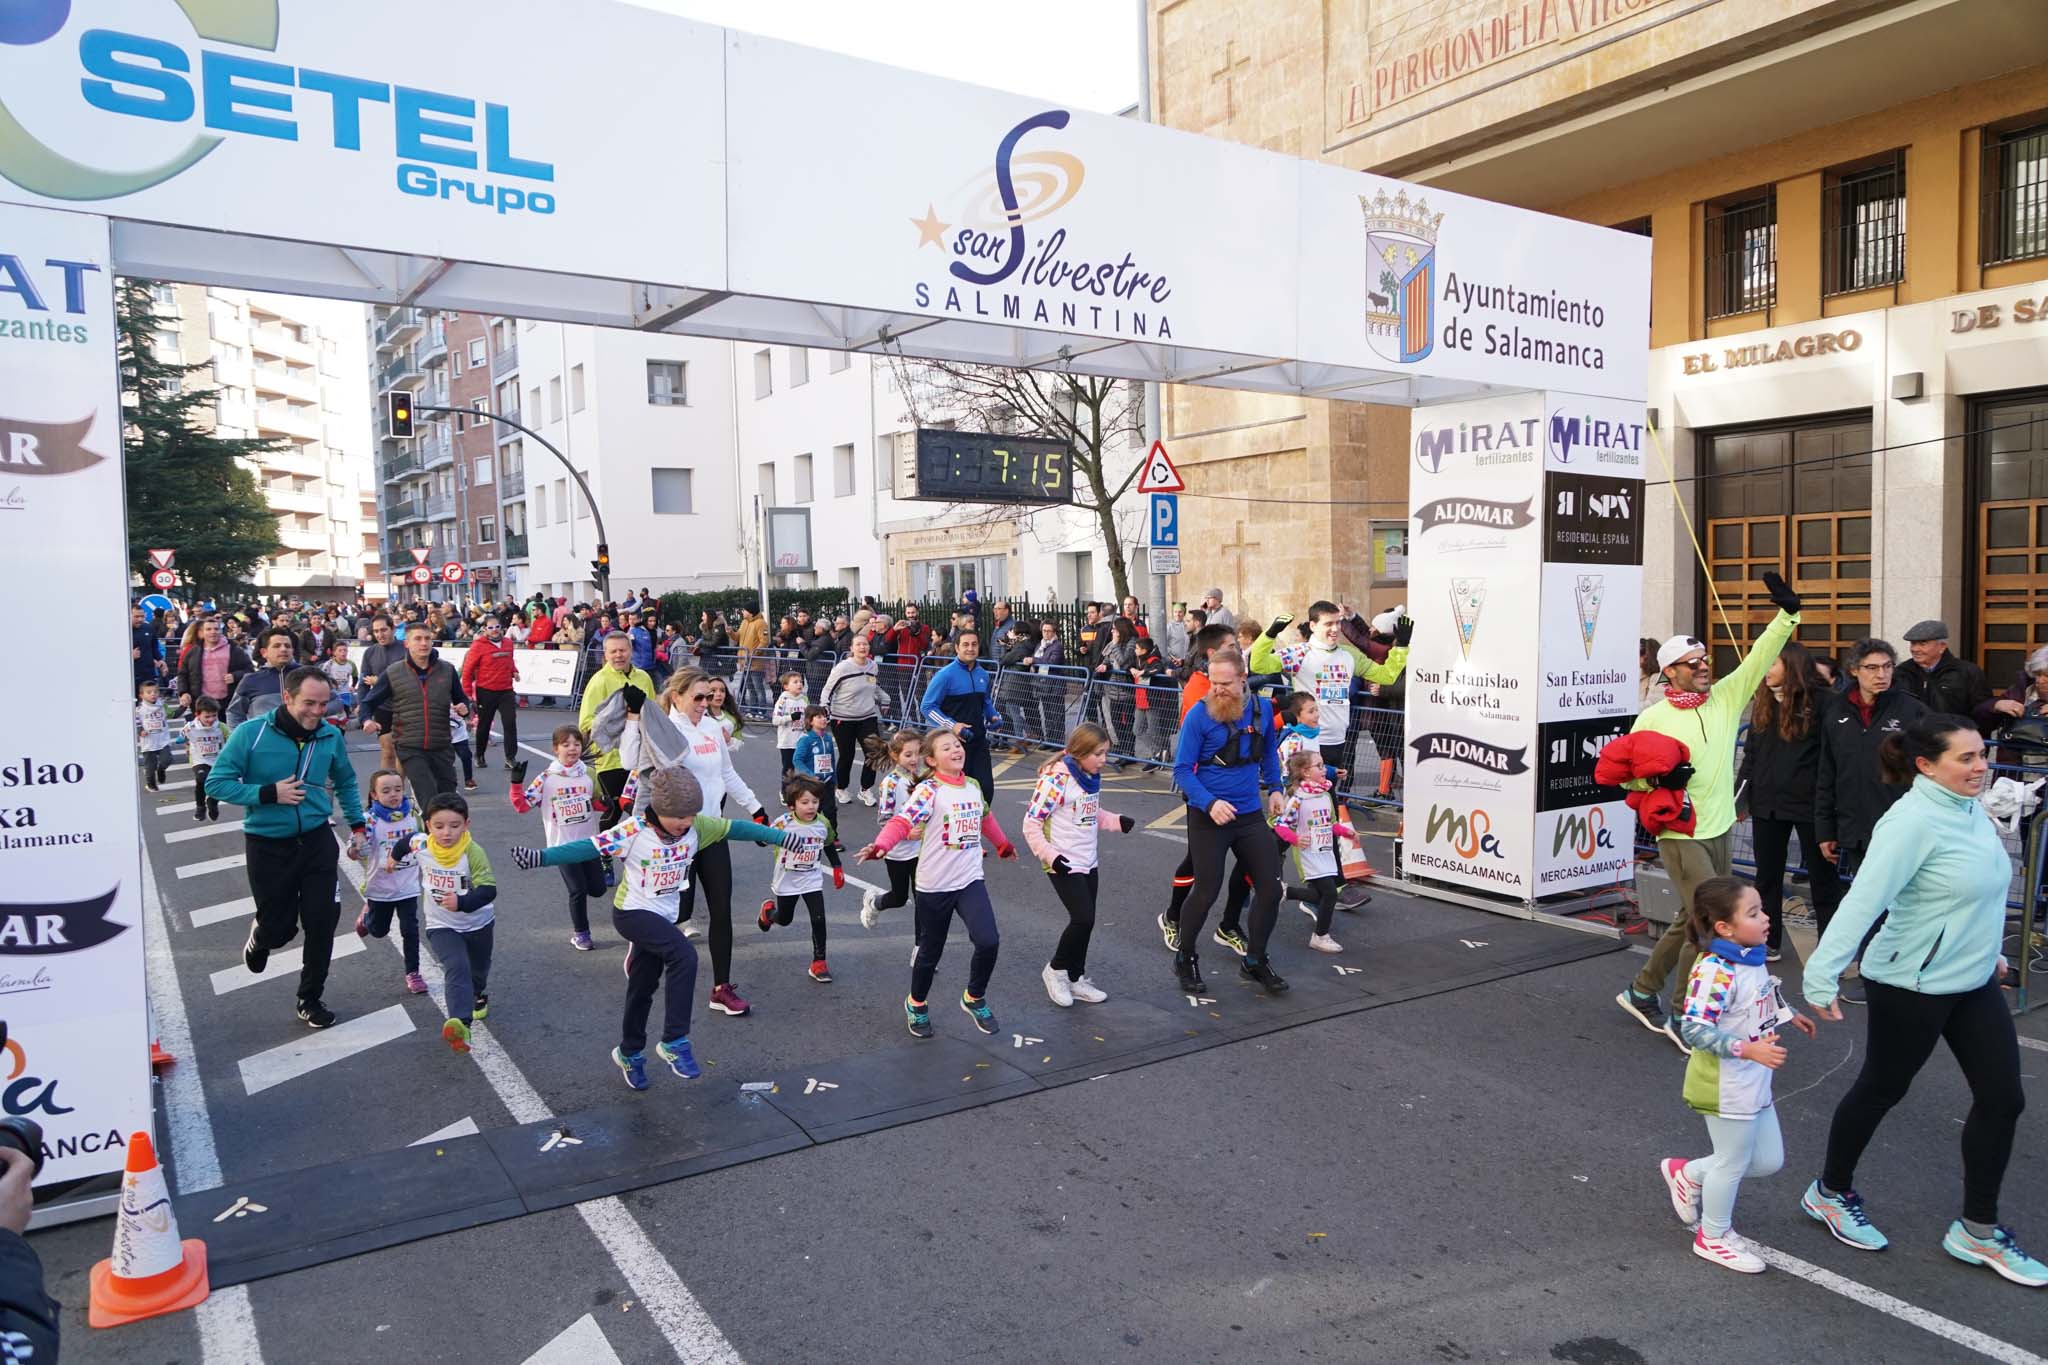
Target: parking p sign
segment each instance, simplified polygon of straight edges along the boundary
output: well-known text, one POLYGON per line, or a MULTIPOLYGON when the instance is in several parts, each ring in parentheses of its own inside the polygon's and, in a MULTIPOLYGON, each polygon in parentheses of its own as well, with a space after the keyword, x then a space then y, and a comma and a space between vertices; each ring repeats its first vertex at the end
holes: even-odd
POLYGON ((1149 546, 1154 549, 1178 548, 1178 518, 1177 495, 1168 493, 1156 493, 1151 495, 1149 546))

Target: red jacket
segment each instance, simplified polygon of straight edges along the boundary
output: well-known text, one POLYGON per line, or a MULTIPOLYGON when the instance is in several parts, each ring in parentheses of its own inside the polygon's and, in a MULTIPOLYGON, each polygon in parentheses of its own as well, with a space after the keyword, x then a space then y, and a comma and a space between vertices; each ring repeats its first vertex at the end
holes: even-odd
MULTIPOLYGON (((1647 729, 1618 738, 1604 746, 1596 762, 1594 778, 1599 785, 1618 787, 1629 781, 1653 781, 1689 760, 1689 749, 1683 742, 1647 729)), ((1646 832, 1654 836, 1664 833, 1691 834, 1696 826, 1696 813, 1686 792, 1653 786, 1647 790, 1628 790, 1626 799, 1646 832)))
POLYGON ((915 665, 931 648, 933 637, 932 626, 921 620, 915 623, 899 622, 883 636, 884 647, 895 656, 896 662, 903 666, 915 665))
POLYGON ((516 673, 514 646, 510 640, 502 638, 494 643, 487 637, 481 637, 468 646, 461 673, 464 690, 473 696, 479 688, 496 691, 513 690, 516 673))

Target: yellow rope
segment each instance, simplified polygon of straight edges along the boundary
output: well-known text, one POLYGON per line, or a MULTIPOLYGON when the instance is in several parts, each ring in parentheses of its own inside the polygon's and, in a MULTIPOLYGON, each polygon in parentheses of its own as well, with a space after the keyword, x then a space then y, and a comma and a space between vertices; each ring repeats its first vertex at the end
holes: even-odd
POLYGON ((1671 461, 1660 441, 1657 427, 1650 423, 1647 427, 1653 445, 1666 472, 1674 501, 1703 572, 1711 601, 1728 635, 1730 645, 1739 648, 1744 644, 1736 634, 1716 588, 1712 566, 1707 557, 1686 506, 1681 488, 1671 461))

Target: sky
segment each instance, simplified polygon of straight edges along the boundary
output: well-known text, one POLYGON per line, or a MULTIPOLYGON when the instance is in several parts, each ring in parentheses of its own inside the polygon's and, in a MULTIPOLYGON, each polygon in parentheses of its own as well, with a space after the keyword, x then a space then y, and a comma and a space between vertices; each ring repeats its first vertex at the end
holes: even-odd
POLYGON ((1104 113, 1115 113, 1137 102, 1139 91, 1137 56, 1140 0, 1035 0, 1031 5, 976 3, 972 0, 679 0, 631 0, 645 7, 822 49, 1104 113))

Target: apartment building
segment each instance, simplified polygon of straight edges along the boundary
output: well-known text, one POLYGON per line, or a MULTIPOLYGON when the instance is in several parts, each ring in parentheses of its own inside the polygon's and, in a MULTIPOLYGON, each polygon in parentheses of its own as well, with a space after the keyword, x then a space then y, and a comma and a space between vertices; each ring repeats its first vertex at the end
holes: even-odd
POLYGON ((378 520, 368 447, 364 385, 347 328, 348 307, 323 301, 161 282, 152 286, 160 355, 180 363, 210 365, 202 381, 218 391, 210 422, 221 435, 277 442, 276 449, 248 463, 277 519, 281 551, 260 565, 253 578, 260 592, 331 600, 384 593, 377 537, 378 520))

